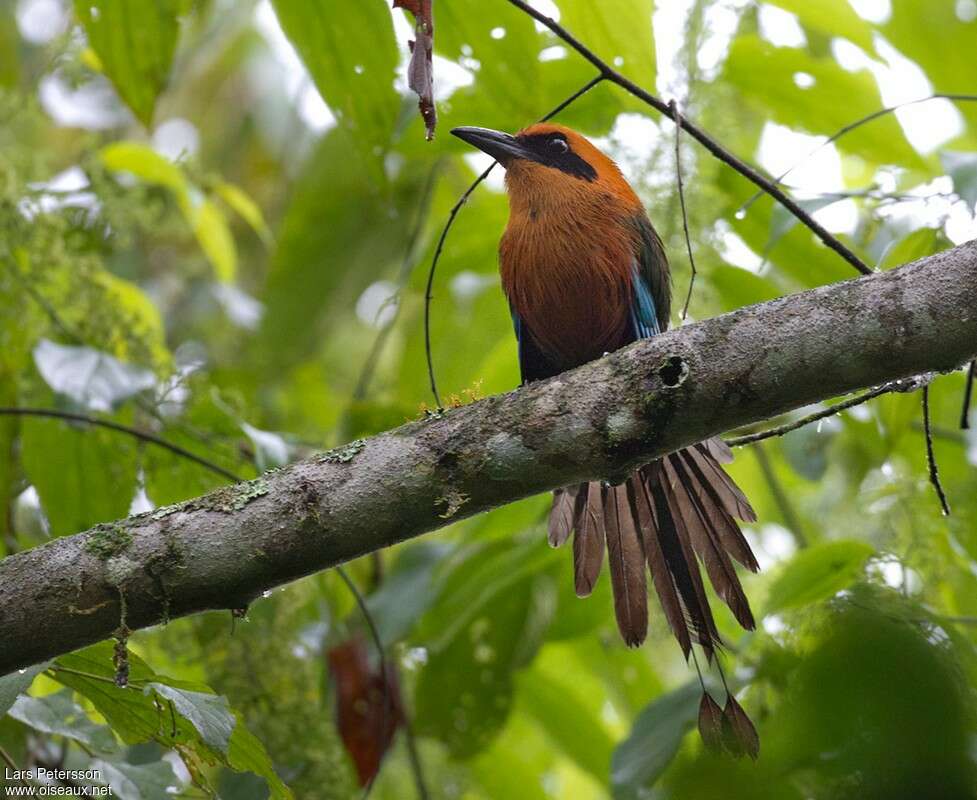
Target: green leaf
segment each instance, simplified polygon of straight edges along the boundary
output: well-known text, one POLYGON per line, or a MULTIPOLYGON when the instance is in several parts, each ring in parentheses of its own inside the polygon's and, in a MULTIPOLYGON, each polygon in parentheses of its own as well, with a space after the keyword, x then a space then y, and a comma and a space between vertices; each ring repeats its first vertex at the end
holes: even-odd
POLYGON ((243 218, 259 237, 264 245, 269 248, 273 245, 273 238, 259 206, 245 191, 238 186, 224 181, 220 181, 213 187, 216 194, 242 218, 243 218))
POLYGON ((97 770, 101 781, 112 789, 113 795, 121 800, 171 800, 174 796, 171 790, 178 787, 179 783, 169 762, 165 761, 142 765, 136 765, 124 762, 96 759, 91 762, 89 769, 97 770))
POLYGON ((770 279, 760 276, 741 268, 725 265, 714 268, 708 276, 718 295, 724 311, 731 311, 741 307, 771 300, 781 296, 782 292, 770 279))
MULTIPOLYGON (((770 248, 795 226, 800 222, 797 216, 787 208, 778 203, 773 208, 770 221, 770 234, 766 249, 770 248)), ((829 196, 820 198, 806 199, 797 201, 803 210, 810 214, 838 202, 841 198, 829 196)))
POLYGON ((812 604, 831 597, 854 582, 861 576, 865 562, 874 552, 874 548, 866 543, 853 540, 843 540, 819 544, 800 551, 783 569, 770 587, 764 614, 767 615, 812 604))
POLYGON ((541 642, 555 606, 551 581, 525 576, 496 595, 491 603, 480 604, 475 616, 467 615, 463 626, 452 626, 450 637, 441 637, 436 647, 428 647, 429 659, 419 678, 416 693, 416 723, 418 731, 440 739, 456 757, 468 757, 488 746, 505 723, 512 705, 514 670, 529 659, 541 642))
POLYGON ((677 751, 686 733, 697 720, 701 687, 694 681, 657 698, 638 715, 627 738, 620 743, 612 755, 611 780, 614 796, 619 800, 641 797, 643 788, 651 785, 666 768, 677 751))
POLYGON ((971 152, 942 151, 940 155, 941 164, 946 172, 952 179, 955 192, 969 205, 973 212, 977 207, 977 153, 971 152))
POLYGON ((879 263, 878 268, 894 268, 933 254, 951 246, 950 242, 945 236, 941 228, 921 228, 907 235, 886 249, 879 263))
POLYGON ((133 141, 122 141, 107 145, 99 152, 100 158, 107 168, 114 171, 127 172, 148 183, 165 187, 173 191, 181 205, 189 202, 189 182, 180 167, 148 146, 133 141))
POLYGON ((237 256, 235 243, 223 211, 211 200, 205 197, 198 188, 191 183, 181 168, 148 146, 139 143, 123 141, 108 145, 100 151, 101 160, 110 170, 127 172, 150 184, 161 186, 172 192, 180 210, 194 234, 201 248, 213 267, 218 280, 226 282, 234 281, 237 267, 237 256))
POLYGON ((103 754, 109 754, 117 752, 119 748, 111 729, 104 725, 98 725, 90 720, 83 709, 73 701, 71 689, 65 689, 59 692, 41 697, 33 697, 23 694, 18 697, 8 713, 14 718, 43 734, 62 736, 78 742, 90 749, 103 754))
MULTIPOLYGON (((775 46, 754 35, 741 35, 734 40, 726 66, 726 76, 734 88, 767 119, 814 134, 832 135, 855 119, 879 110, 883 105, 876 82, 868 70, 853 73, 842 68, 834 59, 813 57, 802 49, 775 46), (797 73, 809 74, 815 81, 809 88, 799 88, 793 80, 797 73)), ((925 163, 908 142, 897 120, 891 115, 886 115, 858 128, 838 139, 836 146, 843 151, 853 153, 874 164, 890 163, 908 167, 925 167, 925 163)))
POLYGON ((797 15, 801 23, 829 37, 843 37, 860 47, 872 56, 878 57, 873 40, 873 28, 869 23, 857 14, 846 0, 820 0, 813 2, 806 0, 767 0, 772 4, 797 15))
POLYGON ((610 766, 613 744, 599 716, 594 714, 578 694, 573 682, 566 677, 549 673, 544 674, 534 669, 523 670, 517 677, 518 701, 538 722, 558 748, 583 769, 590 773, 597 781, 604 782, 610 766), (579 735, 586 730, 586 736, 579 735))
POLYGON ((49 662, 33 666, 23 670, 16 671, 7 675, 0 677, 0 718, 4 715, 20 694, 27 691, 36 676, 47 668, 49 662))
POLYGON ((361 0, 343 4, 341 13, 325 2, 310 3, 305 0, 273 0, 273 5, 282 28, 307 68, 321 96, 350 135, 352 144, 368 157, 373 171, 382 176, 381 166, 378 158, 389 146, 401 102, 392 87, 399 56, 389 9, 383 0, 361 0))
POLYGON ((599 3, 588 0, 560 0, 561 24, 581 38, 593 51, 619 71, 627 75, 644 87, 654 89, 656 72, 656 57, 652 26, 652 15, 654 8, 653 0, 603 0, 599 3))
POLYGON ((213 267, 217 279, 224 282, 233 282, 237 269, 237 254, 234 240, 224 214, 212 200, 204 199, 194 206, 188 215, 188 220, 201 248, 213 267))
POLYGON ((53 536, 61 536, 84 530, 96 524, 125 517, 136 491, 138 450, 133 438, 115 432, 93 427, 80 427, 57 419, 31 418, 24 420, 21 429, 22 462, 25 472, 37 491, 53 536))
POLYGON ((183 0, 158 0, 148 3, 137 0, 75 0, 74 5, 76 15, 84 28, 90 45, 97 55, 106 75, 112 82, 122 98, 144 125, 149 126, 152 122, 156 99, 166 86, 179 32, 178 16, 183 9, 183 0))
POLYGON ((371 594, 366 600, 367 606, 376 622, 381 641, 386 645, 391 645, 405 636, 424 613, 437 598, 433 577, 436 568, 450 548, 443 543, 419 542, 403 549, 394 566, 377 591, 371 594))
POLYGON ((146 684, 144 692, 154 691, 162 697, 172 701, 177 712, 192 723, 203 740, 209 745, 222 753, 227 754, 230 740, 236 720, 230 711, 226 697, 205 693, 185 690, 157 682, 146 684))
MULTIPOLYGON (((892 5, 892 15, 880 29, 886 39, 904 55, 922 68, 935 91, 945 93, 973 93, 977 78, 977 63, 972 56, 973 43, 977 40, 977 19, 964 21, 956 12, 957 4, 952 2, 935 3, 930 0, 900 0, 892 5)), ((962 102, 957 105, 972 131, 977 130, 977 104, 962 102)))
POLYGON ((167 748, 176 748, 182 755, 195 757, 206 763, 220 762, 233 769, 253 772, 266 780, 274 800, 291 800, 291 792, 278 777, 262 744, 249 732, 233 710, 228 709, 226 699, 213 694, 208 687, 158 675, 135 653, 130 652, 130 686, 123 689, 115 685, 111 642, 103 642, 57 659, 54 678, 86 697, 126 744, 154 741, 167 748), (172 719, 168 709, 172 702, 172 719))

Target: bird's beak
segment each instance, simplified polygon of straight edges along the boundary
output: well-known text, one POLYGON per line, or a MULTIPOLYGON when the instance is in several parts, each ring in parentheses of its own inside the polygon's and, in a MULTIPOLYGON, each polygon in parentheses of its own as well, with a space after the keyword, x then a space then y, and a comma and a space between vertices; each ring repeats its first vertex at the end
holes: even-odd
POLYGON ((486 153, 494 158, 504 166, 515 159, 526 158, 530 155, 515 137, 503 132, 477 127, 458 127, 451 130, 452 134, 486 153))

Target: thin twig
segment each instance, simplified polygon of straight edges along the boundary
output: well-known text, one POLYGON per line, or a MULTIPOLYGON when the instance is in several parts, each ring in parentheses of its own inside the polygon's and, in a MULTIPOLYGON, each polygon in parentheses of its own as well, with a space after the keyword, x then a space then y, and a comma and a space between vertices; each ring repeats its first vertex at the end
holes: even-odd
POLYGON ((676 121, 675 130, 675 159, 677 183, 685 240, 690 263, 691 272, 689 286, 682 313, 682 321, 685 322, 692 295, 697 272, 693 254, 685 202, 680 150, 681 114, 677 102, 673 99, 670 104, 676 121))
MULTIPOLYGON (((442 405, 436 382, 431 346, 430 323, 430 309, 433 283, 437 266, 440 259, 445 241, 458 213, 478 186, 484 181, 493 170, 498 162, 493 161, 472 183, 464 192, 449 212, 448 218, 441 232, 430 267, 426 282, 424 320, 425 349, 430 387, 437 407, 441 409, 442 405)), ((604 75, 598 75, 567 98, 539 120, 546 121, 552 118, 604 80, 604 75)))
POLYGON ((0 757, 9 768, 15 774, 19 773, 19 768, 16 763, 3 747, 0 745, 0 757))
MULTIPOLYGON (((415 251, 429 213, 435 178, 441 162, 436 162, 430 170, 421 194, 416 218, 407 242, 398 278, 397 294, 403 291, 416 263, 415 251)), ((356 382, 352 397, 356 401, 364 399, 367 393, 381 355, 400 314, 403 304, 399 301, 395 307, 394 315, 381 329, 376 336, 356 382)))
POLYGON ((961 429, 967 430, 970 426, 969 419, 969 411, 971 403, 974 381, 975 383, 975 374, 977 374, 977 360, 971 360, 966 378, 960 424, 961 429))
POLYGON ((821 225, 794 200, 787 195, 772 181, 734 155, 704 131, 683 117, 677 120, 668 104, 648 92, 612 68, 558 23, 523 0, 507 0, 513 5, 525 12, 544 25, 598 69, 604 79, 614 83, 674 121, 708 150, 712 155, 738 172, 773 197, 784 206, 801 222, 816 234, 820 240, 862 274, 872 274, 872 270, 847 247, 821 225))
POLYGON ((798 548, 802 549, 807 547, 809 543, 801 525, 800 519, 782 486, 770 461, 767 453, 762 444, 757 442, 752 450, 758 464, 775 502, 787 527, 793 535, 798 548))
POLYGON ((233 482, 241 482, 242 478, 229 470, 180 446, 145 431, 110 420, 80 413, 44 408, 20 407, 0 407, 0 415, 31 416, 53 418, 82 423, 107 429, 126 434, 145 442, 151 443, 198 464, 233 482))
POLYGON ((429 794, 424 777, 423 771, 423 767, 411 722, 405 713, 403 725, 408 754, 411 765, 419 800, 429 800, 429 794))
POLYGON ((926 446, 926 452, 929 480, 937 495, 944 516, 950 516, 950 509, 946 495, 940 479, 934 451, 932 434, 930 424, 929 385, 924 385, 922 391, 922 404, 924 435, 926 446))
POLYGON ((778 437, 807 425, 837 414, 845 410, 864 403, 878 396, 894 391, 904 390, 904 386, 897 381, 881 385, 864 393, 789 423, 773 428, 758 432, 725 439, 725 443, 731 447, 738 447, 757 442, 774 437, 778 437))
MULTIPOLYGON (((378 736, 378 742, 382 743, 387 724, 387 716, 389 697, 388 675, 386 665, 386 655, 378 630, 362 595, 349 575, 342 568, 337 568, 338 573, 354 597, 365 620, 378 654, 379 668, 383 690, 381 696, 381 712, 378 736)), ((368 797, 374 784, 376 775, 374 775, 364 788, 363 796, 364 800, 368 797)))
MULTIPOLYGON (((939 93, 894 105, 873 112, 844 126, 818 145, 806 155, 773 180, 777 184, 781 184, 784 178, 799 166, 817 153, 823 148, 836 141, 843 136, 867 123, 906 107, 938 99, 963 102, 977 102, 977 95, 948 93, 939 93)), ((757 192, 746 201, 739 209, 738 213, 745 212, 762 196, 762 192, 757 192)))

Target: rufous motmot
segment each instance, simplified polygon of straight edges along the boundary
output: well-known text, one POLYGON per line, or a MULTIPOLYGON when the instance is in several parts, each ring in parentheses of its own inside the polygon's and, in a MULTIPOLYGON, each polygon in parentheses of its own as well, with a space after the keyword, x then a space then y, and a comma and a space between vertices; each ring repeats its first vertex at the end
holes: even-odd
MULTIPOLYGON (((515 135, 474 127, 455 128, 451 133, 495 158, 504 168, 511 215, 500 245, 500 274, 514 323, 523 383, 544 379, 602 356, 638 339, 655 335, 668 328, 671 299, 669 268, 664 248, 640 201, 614 162, 582 136, 563 126, 544 123, 528 127, 515 135)), ((720 465, 732 460, 731 451, 716 437, 644 465, 618 486, 596 481, 555 490, 549 521, 549 541, 558 547, 572 535, 576 594, 586 597, 595 586, 607 548, 618 628, 628 646, 637 646, 645 639, 648 621, 645 562, 669 625, 688 660, 695 641, 711 661, 721 640, 708 602, 696 557, 702 562, 714 588, 744 628, 753 630, 755 623, 732 560, 755 572, 759 566, 734 518, 750 522, 757 519, 747 499, 720 465)), ((736 732, 736 725, 752 726, 731 695, 725 713, 742 750, 753 752, 749 731, 736 732)), ((713 711, 705 694, 700 719, 713 711)))

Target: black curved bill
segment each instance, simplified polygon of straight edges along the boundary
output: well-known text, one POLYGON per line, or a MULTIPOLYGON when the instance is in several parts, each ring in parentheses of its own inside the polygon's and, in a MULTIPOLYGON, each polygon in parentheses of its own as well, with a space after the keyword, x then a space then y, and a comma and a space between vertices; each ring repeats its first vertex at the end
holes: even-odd
POLYGON ((524 158, 531 158, 532 156, 516 138, 507 133, 479 127, 458 127, 451 130, 451 134, 454 135, 491 156, 504 166, 513 159, 524 158))

